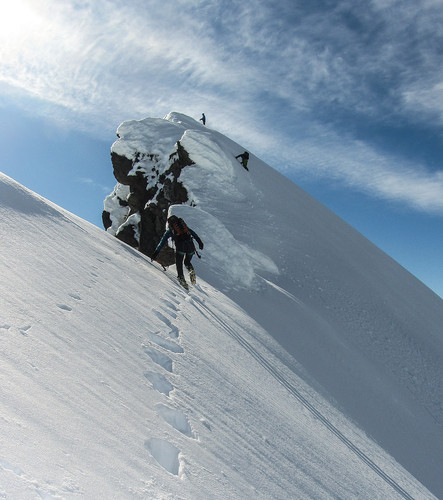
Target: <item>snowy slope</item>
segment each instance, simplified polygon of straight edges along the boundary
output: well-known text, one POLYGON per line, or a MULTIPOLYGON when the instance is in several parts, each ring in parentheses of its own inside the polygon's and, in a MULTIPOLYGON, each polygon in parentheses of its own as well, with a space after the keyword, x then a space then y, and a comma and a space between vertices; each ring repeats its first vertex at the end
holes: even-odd
MULTIPOLYGON (((172 114, 168 120, 153 120, 134 141, 134 145, 156 143, 165 156, 173 139, 180 138, 197 164, 183 171, 198 207, 177 207, 206 243, 201 262, 195 259, 200 284, 187 293, 175 284, 173 268, 164 273, 136 251, 0 174, 0 207, 2 239, 0 325, 0 497, 5 498, 181 498, 185 499, 268 498, 433 498, 443 492, 438 472, 441 462, 441 337, 442 301, 373 246, 265 164, 252 156, 249 174, 231 158, 242 151, 238 145, 182 115, 172 114)), ((132 150, 124 138, 139 121, 121 125, 119 146, 132 150)))
POLYGON ((3 498, 244 498, 252 494, 257 498, 321 498, 338 497, 396 498, 399 487, 415 497, 430 498, 430 494, 375 445, 271 355, 263 340, 267 333, 226 297, 205 283, 188 295, 136 252, 101 231, 45 201, 2 175, 0 181, 2 243, 2 290, 0 340, 1 405, 0 492, 3 498), (394 486, 356 454, 296 399, 290 392, 301 392, 337 430, 341 428, 357 447, 386 473, 394 486))
POLYGON ((199 274, 241 306, 276 341, 274 354, 291 369, 312 383, 326 397, 334 401, 370 435, 417 477, 443 497, 441 466, 443 462, 443 303, 441 299, 358 233, 280 174, 252 155, 247 173, 234 158, 245 149, 223 135, 182 114, 170 113, 165 120, 149 119, 122 123, 118 131, 120 139, 113 145, 113 150, 130 158, 137 152, 158 154, 166 167, 178 139, 196 164, 183 169, 181 177, 196 207, 173 207, 172 211, 183 216, 206 244, 202 261, 197 263, 199 274))
POLYGON ((0 353, 1 398, 0 495, 6 499, 115 498, 275 498, 433 498, 431 494, 387 454, 271 353, 278 349, 266 331, 224 295, 205 282, 187 294, 173 282, 171 272, 163 273, 137 252, 102 231, 55 206, 1 174, 0 179, 0 207, 2 222, 0 353))

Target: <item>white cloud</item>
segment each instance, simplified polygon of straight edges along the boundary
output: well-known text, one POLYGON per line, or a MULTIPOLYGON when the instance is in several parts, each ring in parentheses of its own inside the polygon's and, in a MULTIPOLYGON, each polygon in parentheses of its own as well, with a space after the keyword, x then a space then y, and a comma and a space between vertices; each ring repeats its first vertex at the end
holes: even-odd
POLYGON ((376 114, 380 104, 380 96, 372 87, 388 85, 395 75, 404 75, 395 85, 407 91, 417 71, 417 65, 409 67, 404 64, 411 37, 416 41, 429 33, 430 2, 420 3, 412 9, 397 4, 395 9, 378 7, 378 18, 357 10, 353 3, 343 0, 327 10, 302 9, 291 2, 258 5, 255 1, 233 1, 229 4, 200 1, 186 2, 177 0, 144 2, 134 0, 123 3, 109 0, 58 2, 54 0, 20 0, 20 8, 27 13, 28 28, 0 48, 0 79, 48 101, 85 114, 118 114, 118 107, 127 112, 152 109, 159 101, 196 102, 203 91, 223 108, 227 99, 236 99, 240 106, 249 106, 264 90, 270 99, 284 100, 291 109, 309 109, 319 104, 338 103, 345 108, 376 114), (351 13, 363 27, 363 34, 353 27, 351 13), (424 14, 420 9, 423 5, 428 7, 424 14))
POLYGON ((442 81, 429 88, 412 89, 403 91, 403 96, 406 107, 412 111, 410 112, 419 113, 425 119, 431 120, 434 115, 440 123, 443 124, 443 74, 442 76, 442 81))
POLYGON ((88 178, 82 177, 84 178, 79 178, 78 181, 79 182, 92 188, 97 189, 104 192, 104 193, 108 193, 113 190, 112 189, 111 187, 101 184, 90 178, 88 178))
POLYGON ((280 157, 286 165, 282 170, 293 170, 307 176, 334 180, 340 184, 385 200, 395 202, 405 206, 425 212, 443 215, 443 172, 437 171, 433 172, 423 166, 391 155, 381 154, 374 149, 359 141, 334 137, 331 133, 319 134, 319 139, 310 139, 299 142, 280 152, 280 157))
POLYGON ((275 151, 271 165, 279 169, 280 157, 286 165, 339 181, 348 186, 429 211, 442 212, 442 178, 420 165, 399 163, 398 158, 379 153, 368 144, 351 139, 353 123, 349 123, 348 139, 334 131, 335 116, 327 114, 329 109, 359 116, 360 120, 377 122, 427 119, 438 114, 438 126, 443 118, 443 71, 440 67, 435 26, 443 22, 443 10, 439 1, 423 0, 407 5, 398 0, 389 3, 373 0, 360 8, 357 2, 345 0, 317 9, 315 2, 304 7, 289 0, 264 4, 254 0, 233 0, 229 3, 198 0, 129 0, 123 3, 112 0, 15 0, 23 17, 13 8, 1 19, 9 19, 8 37, 0 35, 0 83, 37 98, 35 110, 84 129, 114 131, 122 120, 162 115, 174 110, 197 116, 206 111, 209 125, 217 128, 265 158, 275 151), (302 132, 295 144, 291 136, 295 130, 302 132), (325 123, 318 131, 316 120, 325 123))

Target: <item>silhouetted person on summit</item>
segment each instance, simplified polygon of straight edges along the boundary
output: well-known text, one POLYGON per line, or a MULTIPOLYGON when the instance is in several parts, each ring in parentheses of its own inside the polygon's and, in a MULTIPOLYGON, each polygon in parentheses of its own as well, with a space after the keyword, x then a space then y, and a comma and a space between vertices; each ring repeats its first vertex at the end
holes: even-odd
POLYGON ((203 121, 202 122, 204 126, 206 122, 206 118, 204 113, 202 113, 202 116, 199 121, 203 121))

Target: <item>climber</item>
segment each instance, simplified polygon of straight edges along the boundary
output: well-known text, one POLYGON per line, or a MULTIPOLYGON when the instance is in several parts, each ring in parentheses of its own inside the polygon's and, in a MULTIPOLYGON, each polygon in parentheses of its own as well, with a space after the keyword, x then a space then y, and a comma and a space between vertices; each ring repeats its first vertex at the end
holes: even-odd
POLYGON ((203 125, 207 124, 206 123, 206 118, 204 113, 202 113, 202 116, 199 121, 202 121, 203 125))
POLYGON ((247 166, 248 165, 249 155, 248 151, 245 151, 245 152, 235 157, 236 159, 240 158, 242 159, 242 163, 243 167, 247 170, 249 170, 247 166))
POLYGON ((161 249, 170 237, 174 240, 175 246, 176 267, 179 282, 184 288, 189 289, 183 273, 183 262, 189 272, 190 279, 192 284, 196 284, 196 277, 194 269, 191 263, 192 256, 196 251, 193 240, 193 237, 197 242, 201 251, 203 248, 203 243, 197 234, 190 228, 188 228, 184 220, 172 214, 168 219, 168 227, 163 235, 152 256, 151 261, 155 260, 161 249))

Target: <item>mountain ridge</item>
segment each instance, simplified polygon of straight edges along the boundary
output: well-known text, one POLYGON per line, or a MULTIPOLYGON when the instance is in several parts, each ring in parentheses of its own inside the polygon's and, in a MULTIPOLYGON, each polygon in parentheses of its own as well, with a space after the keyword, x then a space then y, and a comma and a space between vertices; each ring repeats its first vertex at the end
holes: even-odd
MULTIPOLYGON (((311 196, 251 153, 248 173, 234 157, 245 149, 223 135, 180 113, 169 113, 161 123, 156 119, 126 122, 118 129, 124 131, 112 148, 134 153, 139 147, 145 154, 153 148, 166 162, 175 141, 179 140, 193 163, 181 171, 180 179, 197 209, 187 206, 173 207, 173 211, 183 216, 194 229, 201 228, 208 251, 197 267, 204 279, 223 291, 259 322, 301 366, 309 366, 308 372, 324 389, 323 394, 338 401, 367 432, 386 445, 389 451, 425 476, 430 474, 429 466, 424 466, 427 450, 434 449, 437 457, 442 460, 435 437, 441 434, 440 427, 443 423, 441 378, 443 301, 397 263, 311 196), (390 393, 373 380, 373 374, 379 370, 386 376, 386 383, 401 394, 400 402, 391 400, 390 393), (431 415, 426 429, 420 428, 413 422, 422 411, 431 415), (373 406, 378 397, 386 407, 386 420, 373 406), (393 415, 411 405, 410 417, 400 416, 397 424, 393 415), (360 380, 364 390, 358 391, 350 379, 360 380), (354 353, 354 360, 347 366, 347 350, 354 353), (416 440, 423 441, 423 452, 416 448, 416 440), (367 401, 368 390, 374 395, 367 401), (165 128, 169 137, 162 136, 165 128)), ((437 482, 437 466, 431 474, 437 482)))

